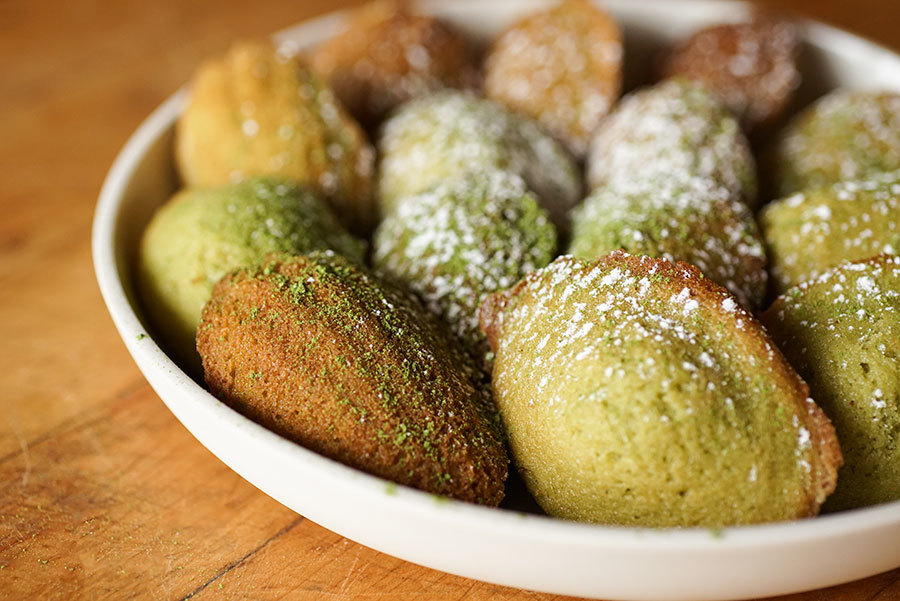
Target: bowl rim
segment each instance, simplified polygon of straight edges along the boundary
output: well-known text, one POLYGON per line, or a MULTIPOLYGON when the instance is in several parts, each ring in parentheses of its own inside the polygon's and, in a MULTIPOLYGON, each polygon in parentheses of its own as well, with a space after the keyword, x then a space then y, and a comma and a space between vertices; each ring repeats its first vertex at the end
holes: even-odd
MULTIPOLYGON (((526 528, 529 539, 591 547, 611 547, 628 549, 732 550, 768 547, 776 540, 782 545, 828 539, 846 534, 879 529, 900 523, 900 501, 799 520, 722 528, 647 528, 579 523, 541 515, 525 514, 514 510, 481 506, 453 500, 435 503, 433 495, 379 478, 325 457, 281 437, 220 402, 185 373, 148 334, 119 277, 119 254, 116 249, 116 234, 121 205, 127 187, 149 148, 172 127, 186 100, 186 87, 182 87, 155 109, 130 136, 112 164, 103 183, 94 213, 91 241, 94 270, 104 302, 123 341, 141 371, 149 380, 148 369, 185 393, 179 402, 191 402, 225 427, 243 431, 255 437, 287 461, 298 461, 357 490, 359 495, 384 494, 387 487, 396 487, 390 498, 402 512, 414 512, 447 522, 469 525, 472 520, 505 528, 526 528)), ((900 56, 886 47, 836 27, 802 17, 795 20, 805 31, 804 37, 815 36, 827 44, 841 43, 853 54, 877 55, 900 64, 900 56)), ((272 35, 279 40, 305 37, 316 42, 338 29, 347 11, 343 10, 313 18, 272 35)), ((683 3, 697 6, 731 4, 737 10, 750 10, 748 2, 712 0, 679 0, 683 3)), ((506 0, 456 0, 452 10, 466 11, 475 6, 502 4, 506 0)), ((628 4, 629 0, 606 0, 605 5, 613 10, 628 4)), ((418 2, 429 13, 440 3, 436 0, 418 2)), ((642 5, 671 4, 670 0, 641 0, 642 5)), ((526 0, 525 6, 546 4, 545 0, 526 0)))

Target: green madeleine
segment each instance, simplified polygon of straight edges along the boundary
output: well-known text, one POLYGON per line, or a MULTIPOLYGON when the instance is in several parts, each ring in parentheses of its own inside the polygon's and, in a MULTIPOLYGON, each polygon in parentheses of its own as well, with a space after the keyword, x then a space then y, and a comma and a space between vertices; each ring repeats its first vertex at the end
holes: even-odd
POLYGON ((332 249, 356 261, 362 261, 364 249, 362 243, 346 232, 329 209, 312 190, 278 179, 254 179, 231 187, 184 189, 158 209, 145 231, 140 245, 137 266, 137 278, 140 295, 151 322, 181 360, 195 367, 200 364, 194 346, 194 337, 203 306, 216 282, 232 269, 260 261, 269 252, 277 251, 298 254, 320 249, 332 249))
POLYGON ((490 296, 481 311, 482 325, 496 354, 493 371, 493 394, 504 421, 513 458, 534 498, 550 515, 579 521, 636 526, 722 526, 794 519, 814 515, 835 484, 840 455, 832 426, 808 395, 808 390, 752 316, 727 293, 691 266, 617 251, 592 264, 565 257, 532 274, 511 290, 490 296))
POLYGON ((746 307, 752 309, 760 306, 766 294, 767 274, 765 270, 766 254, 761 235, 751 212, 742 201, 709 178, 680 178, 673 175, 664 178, 596 189, 573 213, 573 234, 568 253, 591 261, 619 248, 630 253, 687 262, 697 266, 705 275, 726 288, 746 307))
POLYGON ((865 259, 878 254, 900 254, 900 171, 877 175, 865 180, 844 182, 806 191, 774 202, 766 206, 760 215, 760 224, 767 244, 775 290, 782 293, 789 287, 814 278, 845 260, 851 261, 865 259))
POLYGON ((814 397, 836 426, 846 463, 840 472, 837 488, 824 507, 828 511, 850 509, 900 499, 900 258, 882 255, 856 263, 845 263, 808 282, 799 285, 777 299, 761 317, 767 328, 793 365, 809 384, 814 397))
POLYGON ((750 147, 735 116, 703 85, 680 78, 673 78, 626 96, 617 107, 600 125, 594 137, 587 160, 587 177, 590 188, 608 187, 619 191, 621 186, 643 181, 656 181, 670 177, 711 179, 753 208, 758 204, 755 164, 750 147))
POLYGON ((900 94, 839 89, 826 95, 797 115, 788 125, 779 138, 774 149, 776 184, 779 193, 784 196, 809 188, 814 188, 846 180, 865 179, 882 172, 900 169, 900 94))
POLYGON ((386 217, 377 231, 374 240, 374 264, 378 270, 411 289, 422 298, 430 309, 443 318, 476 356, 484 357, 488 350, 484 336, 478 328, 477 310, 486 295, 513 285, 528 273, 549 263, 556 251, 556 233, 545 212, 519 176, 503 172, 478 172, 440 185, 424 193, 402 199, 394 212, 386 217))
POLYGON ((382 213, 387 216, 395 209, 399 199, 426 191, 446 180, 464 176, 470 171, 499 170, 511 172, 523 177, 549 214, 557 228, 565 225, 566 213, 579 198, 581 187, 579 170, 564 148, 529 119, 513 113, 493 102, 460 91, 445 91, 403 105, 385 124, 378 145, 380 160, 378 187, 382 213))

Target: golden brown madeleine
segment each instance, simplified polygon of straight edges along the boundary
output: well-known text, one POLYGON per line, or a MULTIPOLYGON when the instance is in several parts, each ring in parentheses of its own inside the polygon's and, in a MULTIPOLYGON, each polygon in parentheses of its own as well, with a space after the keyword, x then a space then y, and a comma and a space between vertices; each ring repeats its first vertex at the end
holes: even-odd
POLYGON ((331 252, 317 252, 294 257, 274 255, 257 267, 236 270, 219 282, 205 308, 196 339, 208 385, 216 397, 268 428, 312 450, 367 472, 433 493, 495 506, 502 499, 508 462, 497 417, 488 395, 474 385, 480 374, 466 354, 429 313, 409 297, 331 252))
POLYGON ((847 180, 867 179, 881 173, 900 169, 900 93, 838 89, 827 94, 793 117, 776 142, 773 155, 773 165, 778 193, 784 196, 806 189, 819 187, 847 180))
POLYGON ((189 101, 177 123, 175 150, 177 165, 187 186, 220 186, 254 176, 278 175, 312 186, 329 201, 340 220, 357 233, 364 233, 374 224, 376 209, 373 198, 374 152, 360 127, 344 110, 330 89, 285 45, 277 49, 267 42, 242 42, 234 44, 224 57, 207 61, 197 71, 191 84, 189 101))
POLYGON ((535 119, 557 138, 565 143, 574 156, 583 157, 594 131, 615 102, 620 92, 622 76, 622 37, 618 26, 613 19, 588 0, 564 0, 552 8, 526 17, 502 33, 495 42, 486 60, 484 88, 488 97, 535 119))
POLYGON ((476 71, 472 63, 472 53, 464 37, 449 24, 430 16, 411 14, 400 1, 379 0, 365 5, 349 15, 345 31, 324 42, 315 49, 310 58, 312 68, 326 80, 349 111, 364 123, 374 125, 396 106, 410 99, 447 87, 467 87, 476 81, 476 71))
POLYGON ((900 382, 900 257, 882 255, 857 263, 845 263, 808 282, 791 289, 777 300, 762 316, 762 321, 793 365, 809 384, 815 398, 835 424, 846 463, 840 471, 837 489, 823 508, 828 511, 848 509, 900 499, 900 382))
POLYGON ((696 32, 679 44, 667 59, 663 72, 665 77, 682 76, 702 83, 736 114, 747 131, 764 129, 776 122, 788 106, 794 91, 800 83, 800 74, 797 65, 799 41, 795 25, 787 21, 764 17, 758 17, 748 22, 716 25, 696 32))
POLYGON ((760 223, 768 248, 773 283, 777 292, 782 293, 790 287, 812 279, 843 262, 865 259, 878 254, 900 254, 900 170, 859 181, 848 181, 816 189, 811 189, 771 203, 764 208, 760 215, 760 223))
POLYGON ((807 388, 754 319, 724 290, 688 264, 633 256, 618 250, 592 264, 565 256, 528 276, 513 289, 490 296, 481 309, 481 324, 496 355, 493 373, 494 399, 502 413, 513 457, 533 496, 549 514, 571 519, 602 523, 650 526, 720 526, 792 519, 814 515, 834 486, 841 457, 832 425, 808 395, 807 388))

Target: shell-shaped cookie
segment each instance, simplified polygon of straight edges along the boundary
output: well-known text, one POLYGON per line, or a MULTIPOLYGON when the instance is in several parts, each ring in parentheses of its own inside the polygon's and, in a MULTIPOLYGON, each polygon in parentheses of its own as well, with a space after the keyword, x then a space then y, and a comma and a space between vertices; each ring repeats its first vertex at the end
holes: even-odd
POLYGON ((674 175, 655 182, 640 182, 626 189, 598 188, 573 213, 573 234, 568 253, 589 260, 594 260, 614 250, 621 249, 633 254, 683 261, 697 266, 705 275, 731 292, 743 306, 752 309, 759 307, 764 299, 767 286, 766 255, 762 237, 750 210, 723 187, 709 179, 689 178, 682 181, 674 175))
POLYGON ((900 254, 900 171, 879 175, 867 180, 844 182, 816 189, 811 189, 771 203, 765 207, 760 216, 760 223, 768 248, 771 271, 776 290, 781 293, 791 286, 815 278, 826 270, 843 262, 865 259, 878 254, 900 254))
POLYGON ((308 448, 349 465, 405 485, 467 501, 495 505, 503 498, 508 461, 495 411, 488 397, 476 384, 480 375, 465 352, 428 312, 407 295, 332 252, 317 252, 299 256, 269 257, 259 265, 233 272, 217 284, 204 310, 196 341, 208 386, 216 397, 268 428, 308 448))
POLYGON ((782 133, 776 144, 773 164, 778 192, 783 196, 810 188, 822 186, 846 180, 866 179, 879 173, 900 169, 900 94, 889 92, 879 92, 839 89, 826 95, 794 117, 782 133))
POLYGON ((389 111, 406 101, 448 87, 459 88, 471 85, 476 79, 476 70, 472 62, 472 52, 463 35, 446 22, 434 17, 411 13, 402 3, 391 0, 377 0, 360 7, 348 17, 345 30, 317 47, 310 56, 310 64, 329 84, 343 104, 355 116, 368 125, 377 124, 389 111))
POLYGON ((315 192, 285 179, 252 179, 239 184, 215 188, 184 189, 158 209, 145 230, 140 244, 137 263, 137 281, 143 306, 155 327, 181 360, 195 367, 200 366, 193 341, 202 310, 217 280, 233 269, 258 262, 269 252, 301 253, 329 249, 343 254, 352 260, 362 262, 364 245, 344 230, 331 211, 315 192))
POLYGON ((792 364, 808 383, 816 400, 833 422, 841 443, 845 464, 840 470, 837 488, 824 507, 826 511, 850 509, 900 499, 900 397, 900 257, 883 255, 856 263, 846 263, 824 273, 814 280, 799 285, 777 299, 762 317, 762 321, 792 364))
POLYGON ((373 262, 378 270, 405 285, 421 297, 431 310, 442 317, 476 357, 484 358, 488 351, 486 340, 479 328, 477 312, 486 295, 512 286, 528 273, 548 264, 555 257, 556 233, 546 213, 520 177, 504 172, 477 172, 462 178, 446 182, 424 193, 405 198, 394 212, 383 220, 375 234, 373 262))
POLYGON ((575 156, 583 157, 593 133, 614 104, 620 92, 622 76, 622 35, 616 22, 589 0, 564 0, 552 8, 527 16, 499 35, 485 61, 484 89, 487 96, 514 110, 534 118, 548 131, 564 143, 575 156))
POLYGON ((587 161, 588 181, 592 189, 603 186, 615 189, 643 180, 653 181, 672 176, 710 178, 744 200, 751 208, 755 206, 757 190, 755 164, 749 145, 736 118, 710 91, 700 84, 681 78, 674 78, 630 94, 618 106, 601 124, 594 138, 587 161))
POLYGON ((799 38, 796 26, 788 21, 767 17, 758 17, 746 22, 715 25, 696 32, 679 44, 666 59, 664 74, 669 77, 680 76, 703 83, 738 117, 746 130, 753 132, 764 129, 776 122, 786 109, 801 79, 797 63, 799 51, 799 38))
POLYGON ((726 292, 690 265, 615 252, 592 264, 565 257, 532 274, 511 290, 490 296, 481 310, 482 325, 494 350, 493 394, 504 420, 514 461, 535 499, 550 515, 589 522, 643 526, 721 526, 793 519, 814 515, 834 486, 841 457, 832 425, 808 395, 808 390, 753 317, 726 292))
POLYGON ((346 112, 329 87, 286 45, 277 48, 268 43, 240 42, 231 47, 224 57, 208 61, 199 67, 192 81, 187 104, 176 125, 175 157, 181 174, 187 186, 219 186, 257 176, 280 176, 311 186, 329 201, 340 220, 357 233, 365 233, 374 223, 376 215, 373 196, 374 152, 361 128, 346 112))
POLYGON ((461 177, 472 171, 498 170, 511 172, 522 177, 537 196, 557 227, 565 229, 567 212, 579 199, 581 191, 580 172, 564 148, 529 119, 512 113, 496 103, 463 92, 445 91, 405 104, 385 124, 379 141, 380 161, 378 188, 382 214, 390 214, 403 197, 426 191, 446 180, 461 177))

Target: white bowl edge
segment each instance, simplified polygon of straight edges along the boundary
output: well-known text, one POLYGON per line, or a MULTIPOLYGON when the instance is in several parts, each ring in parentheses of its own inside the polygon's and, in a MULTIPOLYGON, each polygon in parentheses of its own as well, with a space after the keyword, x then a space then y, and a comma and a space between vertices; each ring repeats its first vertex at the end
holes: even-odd
MULTIPOLYGON (((726 529, 715 533, 705 530, 649 530, 594 526, 443 500, 361 473, 282 439, 220 403, 182 371, 150 337, 138 339, 146 332, 119 276, 123 252, 115 246, 123 198, 149 148, 170 129, 185 99, 182 90, 161 105, 133 134, 113 164, 101 191, 93 223, 92 246, 95 269, 103 298, 129 352, 160 397, 194 436, 240 475, 280 502, 318 523, 360 543, 421 565, 481 580, 539 591, 612 599, 718 599, 768 596, 822 587, 874 574, 900 565, 900 502, 798 522, 726 529)), ((900 79, 900 57, 846 32, 816 23, 806 23, 806 30, 824 44, 843 48, 849 62, 863 62, 879 74, 874 80, 900 79)), ((330 15, 287 30, 282 36, 313 42, 339 27, 340 15, 330 15)), ((510 11, 509 3, 492 0, 463 0, 441 8, 460 14, 473 7, 510 11)), ((720 19, 748 10, 745 4, 692 0, 682 4, 702 10, 715 4, 720 19)), ((642 4, 660 11, 677 3, 670 0, 622 1, 605 3, 612 9, 639 11, 642 4)))

